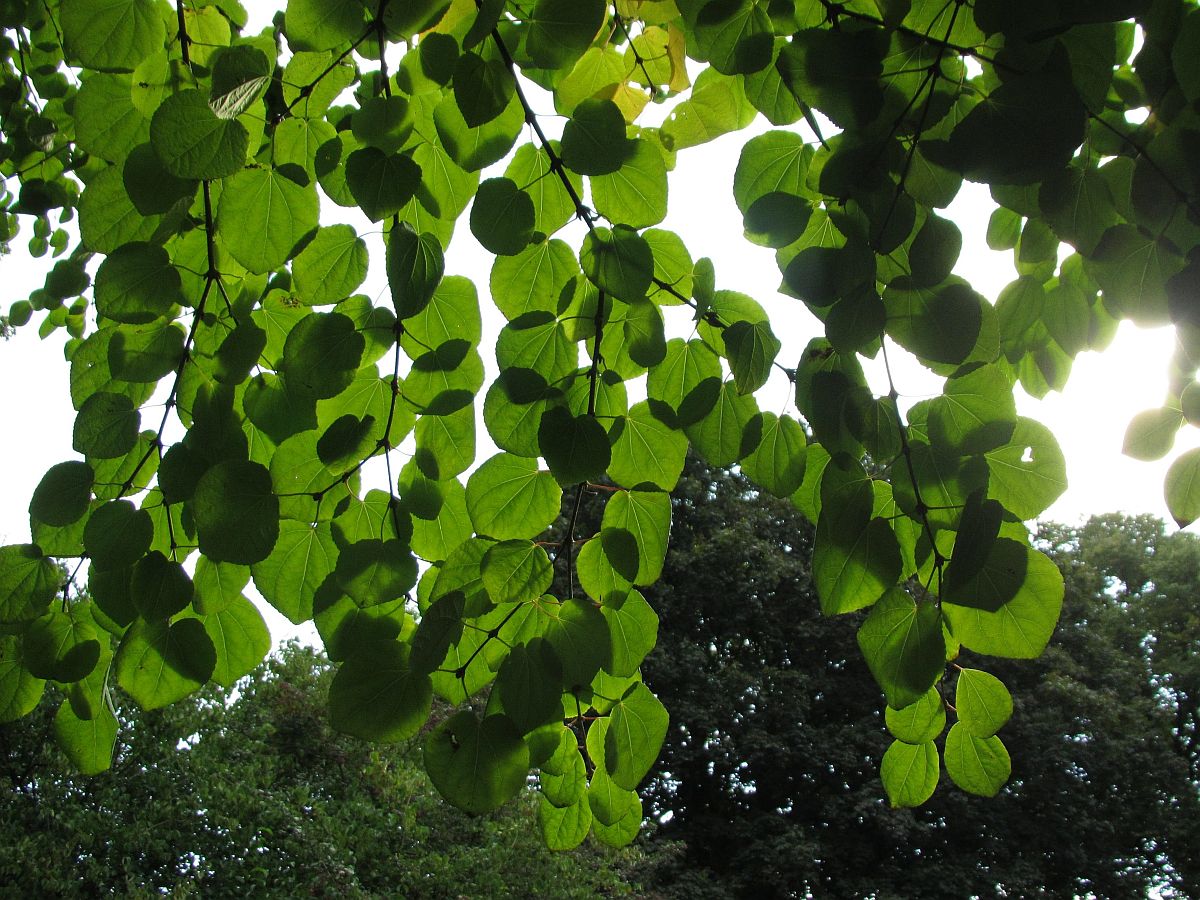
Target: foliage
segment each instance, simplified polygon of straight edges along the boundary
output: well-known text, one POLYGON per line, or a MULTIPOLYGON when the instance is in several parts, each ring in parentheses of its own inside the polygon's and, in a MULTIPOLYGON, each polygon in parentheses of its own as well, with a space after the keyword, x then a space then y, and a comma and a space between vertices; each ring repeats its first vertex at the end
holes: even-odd
MULTIPOLYGON (((238 0, 4 0, 4 239, 32 218, 31 251, 56 256, 43 288, 9 308, 8 322, 69 331, 75 457, 50 467, 31 504, 31 543, 0 548, 3 716, 33 710, 49 680, 65 687, 56 733, 85 772, 109 765, 116 728, 108 697, 114 682, 148 709, 249 672, 267 650, 266 628, 244 592, 249 582, 292 621, 314 620, 337 664, 330 709, 338 728, 376 741, 418 734, 436 696, 459 704, 485 696, 429 733, 424 764, 447 799, 473 812, 495 808, 541 770, 543 835, 552 847, 632 840, 642 816, 635 789, 654 764, 669 715, 638 678, 658 621, 638 590, 655 582, 665 552, 669 504, 689 444, 713 465, 735 463, 814 520, 814 582, 825 613, 869 610, 859 643, 890 704, 905 710, 935 691, 960 647, 999 657, 1036 658, 1052 635, 1062 601, 1062 579, 1023 527, 1062 492, 1065 464, 1050 432, 1015 413, 1015 386, 1039 395, 1064 383, 1075 353, 1104 345, 1118 319, 1179 325, 1182 343, 1166 408, 1132 423, 1130 453, 1160 456, 1194 405, 1197 188, 1194 165, 1200 12, 1183 0, 1030 3, 924 0, 440 0, 293 0, 266 30, 252 35, 238 0), (825 327, 792 368, 762 308, 661 227, 675 154, 747 125, 761 113, 776 128, 746 141, 732 182, 749 240, 776 249, 783 287, 825 327), (1018 278, 991 303, 953 272, 962 240, 942 211, 966 179, 987 184, 997 205, 988 230, 993 247, 1013 249, 1018 278), (460 219, 495 258, 488 287, 502 317, 492 380, 479 349, 484 316, 476 285, 446 270, 444 251, 460 219), (894 383, 880 397, 867 386, 859 360, 905 351, 946 380, 941 395, 902 411, 894 383), (566 492, 577 510, 603 475, 615 483, 596 532, 538 544, 566 492), (795 384, 795 411, 761 412, 755 395, 776 369, 795 384), (373 259, 387 270, 390 306, 358 293, 373 259), (566 123, 558 140, 529 98, 544 89, 566 123), (477 460, 476 412, 499 451, 477 460), (574 574, 563 596, 545 594, 556 567, 574 574), (673 104, 661 126, 646 125, 650 103, 673 104), (86 560, 91 599, 71 589, 86 560), (54 560, 79 560, 65 584, 54 560)), ((941 766, 965 790, 993 794, 1008 773, 1003 739, 959 719, 944 736, 893 744, 881 770, 893 804, 921 803, 941 766)), ((1180 457, 1167 479, 1168 502, 1181 525, 1199 515, 1195 454, 1180 457)))
POLYGON ((334 667, 308 647, 284 645, 240 683, 237 693, 213 685, 161 711, 145 711, 122 699, 114 768, 98 777, 80 777, 47 738, 54 726, 52 709, 0 727, 0 757, 3 767, 1 869, 5 896, 93 897, 112 893, 137 896, 503 897, 532 895, 575 898, 628 895, 624 874, 636 853, 584 848, 571 858, 549 852, 536 832, 536 796, 525 791, 519 802, 489 816, 466 818, 439 798, 421 768, 418 741, 376 747, 329 729, 324 702, 334 667))
MULTIPOLYGON (((1200 544, 1187 533, 1164 537, 1160 521, 1112 516, 1094 519, 1081 529, 1044 525, 1038 539, 1066 575, 1063 622, 1037 662, 989 664, 1013 690, 1012 719, 1003 727, 1013 766, 1012 780, 991 801, 965 796, 943 781, 923 809, 894 810, 878 798, 876 771, 888 745, 876 687, 857 664, 852 622, 820 616, 807 563, 813 532, 788 503, 761 496, 744 477, 689 462, 674 500, 674 531, 662 578, 646 595, 663 617, 657 646, 643 665, 644 678, 673 713, 659 769, 644 790, 649 815, 657 821, 641 874, 648 888, 668 897, 1138 897, 1198 893, 1196 751, 1187 717, 1195 714, 1184 684, 1193 679, 1198 659, 1194 626, 1186 650, 1176 638, 1185 632, 1173 619, 1192 610, 1200 576, 1200 544), (1105 578, 1122 558, 1139 560, 1138 590, 1114 592, 1105 578), (1182 693, 1164 704, 1162 688, 1168 684, 1182 693)), ((969 718, 966 686, 987 681, 975 668, 989 661, 968 652, 958 659, 956 700, 959 718, 969 718)), ((888 727, 901 725, 896 711, 887 711, 888 727)))

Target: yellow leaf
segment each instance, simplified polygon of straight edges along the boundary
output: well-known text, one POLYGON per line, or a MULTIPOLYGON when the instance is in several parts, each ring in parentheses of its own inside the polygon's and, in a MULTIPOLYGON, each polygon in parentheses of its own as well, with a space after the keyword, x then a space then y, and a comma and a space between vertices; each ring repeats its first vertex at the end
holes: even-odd
POLYGON ((620 84, 607 86, 596 92, 595 97, 599 99, 608 99, 613 101, 621 111, 627 123, 633 123, 649 101, 649 97, 645 91, 627 84, 620 84))

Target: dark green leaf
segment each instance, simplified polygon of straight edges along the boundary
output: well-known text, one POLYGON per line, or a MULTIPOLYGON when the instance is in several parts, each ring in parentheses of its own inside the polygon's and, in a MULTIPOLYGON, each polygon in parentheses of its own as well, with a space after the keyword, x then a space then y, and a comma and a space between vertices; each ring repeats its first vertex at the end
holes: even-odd
POLYGON ((432 700, 432 690, 428 676, 410 667, 408 645, 395 641, 377 640, 365 642, 356 647, 356 652, 341 665, 329 690, 330 723, 335 729, 370 741, 391 742, 413 737, 428 718, 432 700))
POLYGON ((464 710, 446 720, 427 737, 424 746, 425 767, 434 785, 449 802, 471 813, 480 814, 496 810, 524 787, 528 770, 528 750, 513 722, 504 715, 490 715, 480 721, 472 711, 464 710))
POLYGON ((94 474, 92 467, 86 463, 78 461, 68 461, 52 466, 35 489, 30 502, 29 513, 32 518, 49 525, 66 526, 78 521, 87 511, 91 499, 94 474))
POLYGON ((279 501, 273 492, 270 475, 267 469, 258 463, 240 460, 232 460, 219 463, 208 470, 198 483, 193 497, 189 504, 196 527, 201 552, 215 561, 251 565, 269 557, 279 535, 279 501))

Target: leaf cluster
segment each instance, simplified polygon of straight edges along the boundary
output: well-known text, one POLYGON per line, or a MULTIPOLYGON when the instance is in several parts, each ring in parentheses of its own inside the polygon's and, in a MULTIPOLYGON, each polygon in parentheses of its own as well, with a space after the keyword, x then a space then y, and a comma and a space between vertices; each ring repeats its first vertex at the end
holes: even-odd
MULTIPOLYGON (((42 289, 10 308, 8 322, 68 331, 75 457, 52 466, 34 492, 30 542, 0 548, 3 718, 29 713, 50 681, 66 689, 57 735, 85 772, 110 765, 116 725, 108 695, 114 683, 151 710, 250 672, 269 644, 248 584, 293 622, 314 621, 339 669, 329 699, 335 727, 370 740, 399 741, 421 731, 436 697, 465 706, 428 733, 424 762, 439 791, 472 813, 495 809, 540 771, 542 833, 551 847, 630 842, 643 819, 636 788, 654 765, 670 717, 638 675, 659 623, 642 592, 662 571, 674 489, 689 446, 714 465, 739 464, 764 490, 794 502, 815 524, 813 578, 825 614, 868 610, 858 642, 890 708, 905 721, 881 768, 893 804, 922 803, 942 766, 964 790, 993 795, 1009 775, 1009 756, 995 733, 1008 693, 987 681, 978 712, 940 734, 935 713, 950 698, 943 675, 960 650, 1029 659, 1046 647, 1062 605, 1063 580, 1022 524, 1045 510, 1065 487, 1065 463, 1050 432, 1015 413, 1015 387, 1039 395, 1064 384, 1074 354, 1103 346, 1119 318, 1181 326, 1169 408, 1129 442, 1147 454, 1187 418, 1194 353, 1196 52, 1200 12, 1183 0, 1124 0, 1096 5, 802 0, 537 0, 529 2, 295 0, 257 35, 238 0, 53 0, 3 6, 4 239, 31 217, 33 252, 57 254, 42 289), (763 115, 774 128, 745 141, 732 182, 748 240, 775 249, 783 290, 824 326, 794 366, 780 362, 776 322, 663 225, 675 156, 763 115), (1013 253, 1017 278, 991 303, 955 271, 962 239, 943 212, 965 179, 988 184, 996 204, 988 239, 1013 253), (905 409, 867 384, 860 360, 904 351, 946 380, 941 394, 905 409), (487 288, 447 272, 445 252, 461 220, 494 259, 487 288), (795 410, 763 411, 756 397, 775 371, 790 379, 795 410), (530 97, 542 88, 565 125, 555 138, 530 97), (387 273, 384 302, 361 292, 374 257, 387 273), (485 366, 483 325, 494 307, 505 320, 485 366), (598 531, 578 532, 579 510, 604 501, 598 531), (565 492, 573 511, 566 531, 546 539, 565 492), (660 102, 671 110, 657 127, 644 112, 660 102), (547 594, 557 568, 566 590, 547 594)), ((1195 518, 1195 455, 1182 456, 1167 479, 1168 500, 1181 525, 1195 518)))

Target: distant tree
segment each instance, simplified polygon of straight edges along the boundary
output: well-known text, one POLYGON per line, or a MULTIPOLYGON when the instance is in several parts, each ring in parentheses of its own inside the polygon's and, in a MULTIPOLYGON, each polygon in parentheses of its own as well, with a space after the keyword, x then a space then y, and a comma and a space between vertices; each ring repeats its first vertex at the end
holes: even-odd
POLYGON ((420 766, 417 742, 375 746, 329 729, 324 700, 333 669, 321 653, 293 643, 261 665, 232 692, 212 687, 164 710, 144 711, 122 700, 119 706, 120 731, 112 770, 90 778, 73 773, 50 737, 53 716, 43 712, 0 727, 0 895, 15 897, 95 897, 100 895, 238 897, 362 897, 485 898, 509 896, 575 898, 628 895, 633 890, 621 879, 635 852, 584 848, 569 857, 546 851, 538 835, 533 794, 493 815, 467 818, 438 797, 420 766))
POLYGON ((1081 530, 1046 525, 1041 537, 1066 577, 1063 619, 1045 656, 1036 663, 1001 665, 963 651, 957 665, 986 667, 1013 687, 1016 709, 1003 734, 1014 755, 1012 782, 992 801, 970 798, 941 784, 926 809, 892 810, 880 797, 877 766, 888 745, 876 684, 855 665, 854 622, 823 617, 811 585, 808 561, 813 532, 791 505, 763 496, 744 477, 692 461, 675 493, 672 545, 660 584, 646 593, 661 617, 658 648, 643 665, 644 678, 674 713, 657 776, 648 787, 648 811, 657 821, 647 878, 671 897, 1144 897, 1153 886, 1196 894, 1200 824, 1187 704, 1197 660, 1194 624, 1171 625, 1200 592, 1200 543, 1187 534, 1163 538, 1162 524, 1150 519, 1098 518, 1081 530), (1113 590, 1105 576, 1140 565, 1137 594, 1113 590))

